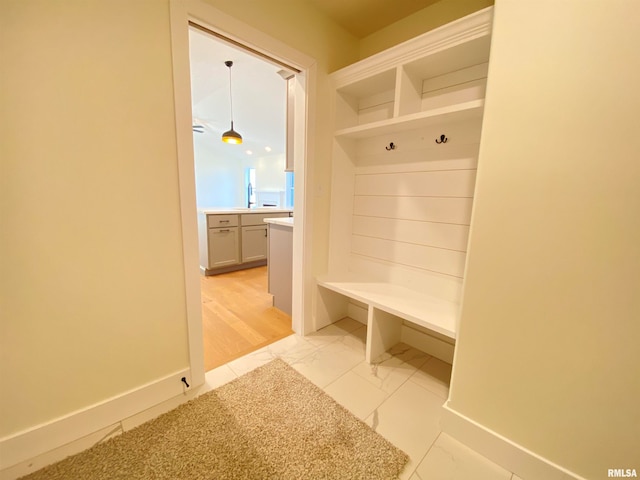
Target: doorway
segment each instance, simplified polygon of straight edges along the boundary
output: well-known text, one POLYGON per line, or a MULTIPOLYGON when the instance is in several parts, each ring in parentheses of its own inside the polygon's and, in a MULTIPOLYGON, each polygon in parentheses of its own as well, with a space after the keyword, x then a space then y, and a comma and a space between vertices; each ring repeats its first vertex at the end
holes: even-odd
POLYGON ((267 206, 284 207, 287 182, 287 156, 286 133, 288 117, 287 106, 287 80, 282 77, 283 65, 270 62, 263 56, 258 56, 207 31, 192 24, 189 29, 189 53, 193 142, 196 185, 196 204, 198 209, 232 207, 267 206), (243 137, 240 144, 222 142, 222 133, 230 129, 231 121, 234 129, 243 137))
MULTIPOLYGON (((289 113, 287 109, 288 80, 297 73, 224 39, 210 31, 192 24, 189 29, 189 47, 194 163, 195 169, 196 203, 198 211, 220 211, 232 215, 239 209, 261 207, 289 208, 292 200, 293 172, 287 172, 287 125, 289 113), (243 136, 241 144, 231 144, 221 141, 222 134, 231 127, 243 136)), ((267 265, 201 277, 202 318, 205 371, 209 370, 263 347, 293 333, 290 316, 274 307, 267 286, 267 265)), ((201 249, 209 244, 209 229, 199 230, 201 249)), ((239 248, 244 249, 245 228, 237 228, 243 238, 239 248)))
POLYGON ((293 229, 293 266, 292 329, 300 335, 313 331, 313 322, 311 313, 312 279, 311 235, 307 228, 313 223, 313 210, 310 200, 308 173, 313 160, 315 129, 312 119, 316 108, 316 90, 318 66, 315 59, 215 8, 202 2, 169 2, 171 29, 172 59, 176 124, 180 203, 183 243, 184 277, 188 339, 187 352, 191 380, 195 386, 205 382, 202 327, 200 278, 198 252, 197 217, 195 194, 191 100, 189 69, 189 26, 193 22, 239 41, 257 51, 265 53, 299 69, 300 73, 294 77, 293 87, 295 100, 294 154, 293 163, 296 177, 295 202, 295 225, 293 229))

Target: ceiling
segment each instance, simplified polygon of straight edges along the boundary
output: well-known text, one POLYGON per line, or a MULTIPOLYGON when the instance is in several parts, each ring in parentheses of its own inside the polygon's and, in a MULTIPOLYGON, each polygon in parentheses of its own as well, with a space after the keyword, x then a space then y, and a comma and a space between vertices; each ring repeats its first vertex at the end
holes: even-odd
POLYGON ((358 38, 362 38, 435 3, 439 0, 307 0, 341 26, 358 38))
POLYGON ((222 155, 226 158, 244 158, 277 155, 285 155, 285 139, 286 81, 277 73, 283 68, 270 63, 200 30, 190 27, 189 41, 193 124, 204 125, 204 133, 194 133, 194 141, 215 154, 222 155), (233 103, 234 129, 243 136, 243 145, 224 144, 221 140, 222 133, 229 130, 231 118, 229 69, 224 63, 228 60, 234 61, 231 70, 231 91, 233 103))

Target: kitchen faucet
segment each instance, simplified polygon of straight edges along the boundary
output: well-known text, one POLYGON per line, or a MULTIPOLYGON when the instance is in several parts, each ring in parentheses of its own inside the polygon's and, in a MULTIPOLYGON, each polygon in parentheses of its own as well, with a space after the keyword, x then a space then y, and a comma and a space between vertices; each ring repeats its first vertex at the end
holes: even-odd
POLYGON ((248 193, 247 198, 248 202, 247 207, 250 208, 256 202, 252 202, 251 199, 251 197, 253 193, 253 188, 250 182, 248 183, 247 192, 248 193))

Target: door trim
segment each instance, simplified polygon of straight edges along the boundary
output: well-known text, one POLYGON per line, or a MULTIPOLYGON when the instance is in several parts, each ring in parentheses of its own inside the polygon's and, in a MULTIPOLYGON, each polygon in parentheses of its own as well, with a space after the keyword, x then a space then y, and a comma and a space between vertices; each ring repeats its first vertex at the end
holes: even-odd
POLYGON ((199 0, 170 0, 171 43, 172 51, 177 150, 182 231, 189 361, 191 372, 191 380, 195 386, 204 383, 204 363, 196 202, 194 157, 191 125, 192 121, 188 31, 190 21, 243 45, 254 51, 261 52, 300 71, 296 76, 296 100, 294 146, 294 167, 296 175, 296 188, 294 192, 295 226, 293 233, 293 284, 292 329, 299 334, 304 334, 304 311, 310 308, 306 298, 311 298, 310 245, 310 235, 304 235, 309 229, 312 214, 311 203, 307 201, 309 166, 312 162, 314 138, 311 122, 315 108, 316 63, 314 59, 292 48, 280 41, 199 0))

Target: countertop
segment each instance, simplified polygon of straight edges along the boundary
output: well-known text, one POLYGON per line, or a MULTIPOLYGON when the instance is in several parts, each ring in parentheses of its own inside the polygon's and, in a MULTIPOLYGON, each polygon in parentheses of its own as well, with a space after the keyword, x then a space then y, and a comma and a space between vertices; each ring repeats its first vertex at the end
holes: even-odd
POLYGON ((251 208, 243 207, 210 207, 208 208, 202 208, 198 209, 198 212, 204 214, 230 214, 265 213, 279 213, 292 212, 292 209, 287 209, 272 207, 255 207, 251 208))
POLYGON ((267 216, 264 220, 266 223, 279 225, 292 228, 294 225, 294 217, 273 218, 269 218, 267 216))

